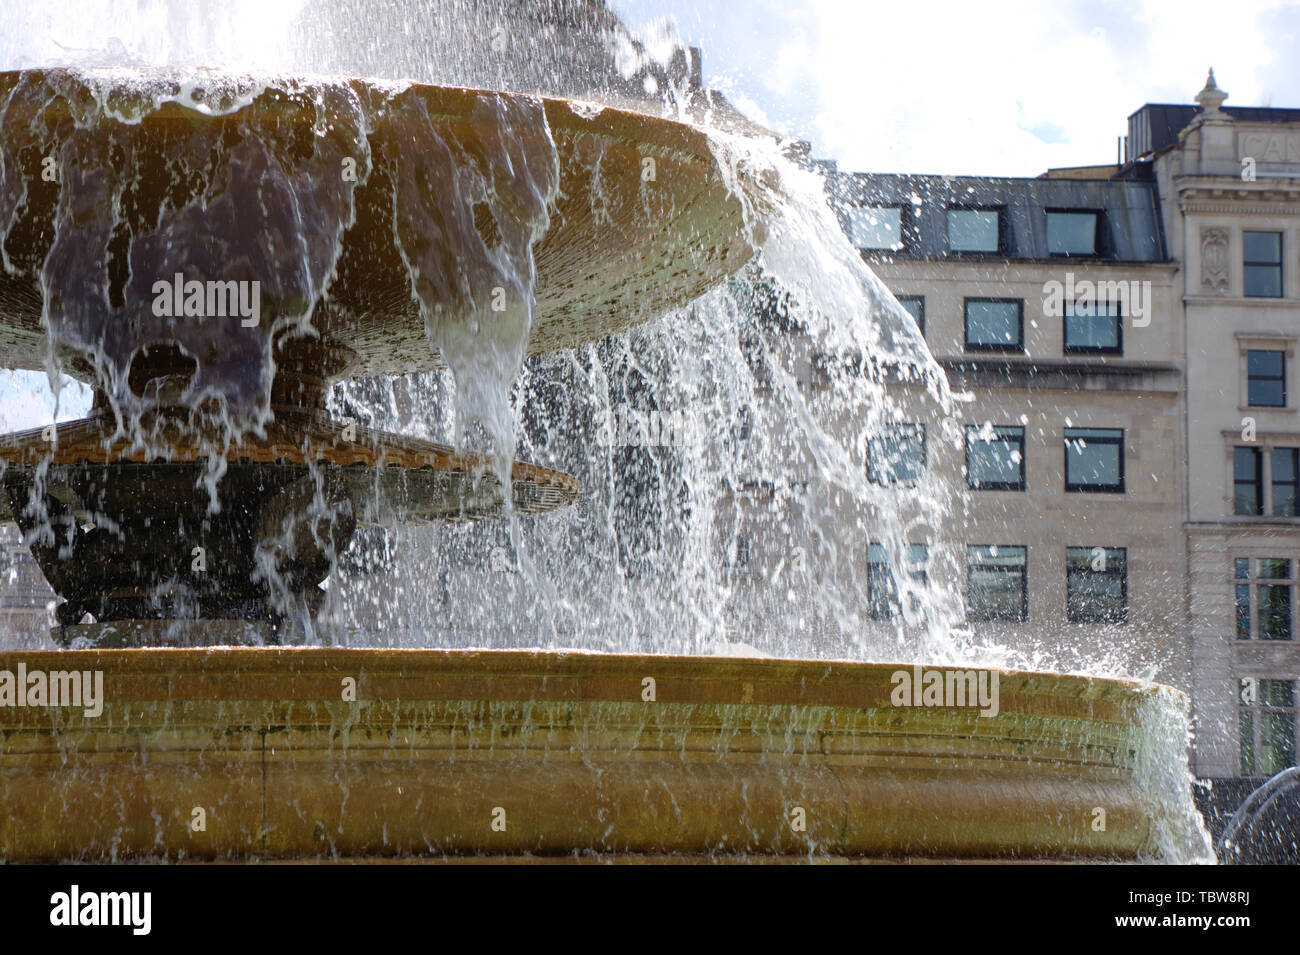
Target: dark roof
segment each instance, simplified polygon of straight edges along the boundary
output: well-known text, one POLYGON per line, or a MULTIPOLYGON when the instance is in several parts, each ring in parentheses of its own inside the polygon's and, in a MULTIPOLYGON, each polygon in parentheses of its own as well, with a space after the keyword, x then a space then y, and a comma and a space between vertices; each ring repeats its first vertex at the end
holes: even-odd
POLYGON ((1053 258, 1047 251, 1046 214, 1048 210, 1083 210, 1103 212, 1103 226, 1098 258, 1134 262, 1159 262, 1167 260, 1155 182, 1144 181, 1045 179, 846 173, 827 178, 835 209, 847 231, 849 205, 902 206, 906 243, 902 252, 886 253, 898 257, 936 258, 949 256, 946 211, 949 207, 997 207, 1003 209, 1004 249, 996 258, 1043 260, 1053 258))
MULTIPOLYGON (((1125 142, 1125 159, 1126 163, 1177 142, 1179 133, 1188 126, 1200 111, 1200 106, 1181 104, 1146 104, 1128 117, 1129 134, 1125 142)), ((1221 110, 1239 121, 1262 123, 1300 123, 1300 109, 1288 108, 1223 106, 1221 110)))

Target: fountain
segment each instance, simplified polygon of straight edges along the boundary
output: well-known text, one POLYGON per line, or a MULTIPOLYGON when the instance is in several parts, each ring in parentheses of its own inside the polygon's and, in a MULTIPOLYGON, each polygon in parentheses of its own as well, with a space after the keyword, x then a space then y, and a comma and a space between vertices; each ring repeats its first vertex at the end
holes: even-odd
MULTIPOLYGON (((511 649, 449 649, 454 619, 426 646, 367 646, 334 625, 330 590, 359 529, 501 521, 516 536, 523 517, 581 505, 580 481, 556 468, 516 460, 511 382, 557 368, 542 357, 631 331, 715 289, 755 259, 817 305, 822 342, 879 360, 907 352, 906 326, 886 317, 849 335, 835 317, 863 307, 887 317, 887 298, 846 244, 809 247, 816 225, 785 212, 780 156, 688 121, 577 100, 408 82, 117 67, 0 72, 0 365, 79 377, 95 390, 89 418, 0 438, 0 520, 15 521, 59 599, 56 650, 0 652, 0 788, 11 811, 0 825, 0 857, 7 860, 442 857, 828 858, 1189 859, 1202 850, 1186 787, 1184 718, 1175 691, 1128 680, 1063 675, 939 660, 945 666, 652 652, 587 652, 537 634, 511 649), (455 379, 455 445, 399 434, 338 413, 337 395, 364 411, 365 382, 444 369, 455 379)), ((842 449, 822 449, 825 472, 852 469, 842 449)), ((475 595, 490 612, 500 598, 486 588, 475 595)))

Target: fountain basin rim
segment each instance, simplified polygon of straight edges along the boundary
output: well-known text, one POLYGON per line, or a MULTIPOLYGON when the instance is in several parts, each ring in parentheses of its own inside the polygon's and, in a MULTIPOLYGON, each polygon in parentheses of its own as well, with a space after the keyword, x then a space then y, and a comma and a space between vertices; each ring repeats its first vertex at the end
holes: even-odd
MULTIPOLYGON (((0 651, 0 670, 15 668, 20 661, 30 670, 104 669, 135 678, 165 676, 214 682, 262 672, 297 677, 361 674, 373 680, 400 680, 408 692, 364 699, 441 699, 468 698, 440 692, 423 692, 409 681, 433 677, 514 679, 515 687, 489 686, 472 694, 475 699, 639 700, 644 676, 655 678, 657 702, 815 706, 852 706, 855 691, 871 691, 856 703, 857 708, 889 707, 888 695, 895 685, 891 678, 899 671, 984 671, 997 674, 1004 713, 1009 699, 1073 701, 1078 705, 1049 707, 1053 712, 1094 720, 1126 722, 1143 702, 1163 693, 1186 699, 1181 689, 1133 679, 967 665, 825 659, 619 653, 578 649, 476 649, 218 645, 214 646, 0 651)), ((246 698, 235 685, 225 688, 224 698, 246 698)), ((304 698, 319 699, 321 694, 307 693, 304 698)))
POLYGON ((191 859, 490 856, 503 861, 530 854, 711 857, 720 851, 771 861, 795 854, 853 858, 1132 859, 1153 851, 1157 806, 1144 794, 1141 752, 1153 688, 1126 681, 999 671, 1001 708, 993 718, 951 708, 890 706, 890 676, 899 664, 565 651, 261 647, 0 652, 0 669, 103 669, 103 712, 93 717, 74 707, 0 707, 0 792, 14 811, 0 822, 0 858, 12 861, 191 859), (189 829, 193 806, 209 806, 207 831, 189 829), (1108 806, 1108 826, 1099 833, 1089 823, 1093 806, 1108 806), (495 807, 508 807, 509 829, 488 827, 495 807), (807 809, 807 831, 790 827, 791 806, 807 809), (656 679, 656 699, 643 697, 646 676, 656 679))
MULTIPOLYGON (((570 348, 623 332, 694 300, 738 272, 755 255, 741 203, 725 180, 706 128, 684 120, 610 105, 595 112, 565 98, 419 83, 399 87, 361 78, 345 78, 359 98, 418 99, 435 122, 477 141, 473 107, 488 98, 527 99, 539 104, 559 161, 560 181, 548 228, 533 246, 536 269, 534 321, 526 348, 530 356, 570 348), (643 189, 641 161, 654 156, 659 166, 653 191, 643 189), (600 189, 600 217, 593 198, 600 189)), ((353 349, 345 366, 330 368, 328 380, 371 375, 397 375, 446 367, 440 353, 428 348, 424 322, 411 292, 411 280, 388 233, 394 198, 389 187, 378 188, 386 174, 376 177, 376 190, 362 189, 333 274, 310 319, 323 344, 353 349)), ((38 264, 48 255, 48 240, 27 230, 20 241, 11 235, 6 248, 18 267, 11 275, 0 269, 0 367, 41 370, 49 358, 38 264)), ((141 117, 139 134, 145 142, 156 142, 159 129, 191 121, 194 135, 217 136, 215 125, 237 115, 200 112, 170 100, 141 117)), ((65 76, 77 82, 94 82, 77 71, 32 69, 0 72, 0 105, 20 77, 65 76)), ((63 193, 32 192, 25 200, 22 216, 47 215, 63 193)), ((65 370, 76 378, 93 380, 88 356, 75 348, 65 356, 65 370)), ((257 111, 248 121, 257 126, 276 114, 262 96, 284 77, 266 77, 272 83, 251 100, 257 111)), ((400 132, 393 119, 365 135, 391 138, 400 132)), ((149 183, 140 201, 156 202, 167 182, 149 183)), ((10 103, 5 121, 19 127, 29 119, 10 103)), ((118 122, 114 117, 99 116, 95 126, 118 122)), ((38 167, 23 174, 39 177, 38 167)))

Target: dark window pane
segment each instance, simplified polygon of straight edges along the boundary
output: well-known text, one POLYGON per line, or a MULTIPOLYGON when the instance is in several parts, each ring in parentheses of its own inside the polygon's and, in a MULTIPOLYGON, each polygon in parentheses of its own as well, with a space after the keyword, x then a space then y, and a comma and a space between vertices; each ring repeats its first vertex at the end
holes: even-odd
POLYGON ((1295 712, 1278 712, 1266 710, 1260 713, 1261 719, 1258 769, 1259 775, 1273 775, 1295 765, 1295 712))
POLYGON ((735 541, 736 547, 732 567, 737 574, 747 574, 751 572, 751 557, 750 538, 746 533, 737 534, 735 541))
POLYGON ((1262 705, 1280 707, 1295 707, 1294 682, 1287 680, 1277 680, 1267 679, 1260 681, 1259 694, 1259 701, 1262 705))
POLYGON ((1291 640, 1291 587, 1287 585, 1258 585, 1256 595, 1258 614, 1258 638, 1268 640, 1291 640))
POLYGON ((1243 231, 1243 260, 1253 264, 1281 264, 1281 234, 1276 232, 1243 231))
POLYGON ((1248 404, 1254 406, 1283 407, 1286 403, 1285 353, 1278 350, 1248 350, 1247 355, 1248 395, 1248 404))
POLYGON ((1046 212, 1046 218, 1048 251, 1050 255, 1092 255, 1096 253, 1097 222, 1097 214, 1093 212, 1046 212))
POLYGON ((1253 348, 1245 354, 1245 367, 1252 377, 1261 376, 1281 377, 1283 365, 1286 358, 1281 351, 1270 350, 1258 350, 1258 348, 1253 348))
MULTIPOLYGON (((887 619, 897 616, 900 612, 898 589, 883 545, 873 542, 868 549, 868 586, 869 614, 874 619, 887 619)), ((903 567, 912 581, 924 585, 927 580, 928 547, 924 544, 910 544, 907 548, 903 567)))
POLYGON ((1246 296, 1257 297, 1280 297, 1282 293, 1282 238, 1279 232, 1259 232, 1245 231, 1243 235, 1243 291, 1246 296))
POLYGON ((1261 462, 1259 449, 1238 447, 1234 451, 1234 515, 1257 516, 1262 514, 1261 462))
POLYGON ((1291 448, 1273 450, 1271 456, 1272 478, 1272 492, 1271 497, 1272 513, 1277 516, 1292 517, 1297 516, 1297 499, 1300 488, 1300 450, 1291 448))
POLYGON ((1249 577, 1249 559, 1245 558, 1238 558, 1234 560, 1234 577, 1243 579, 1249 577))
POLYGON ((924 470, 925 464, 925 425, 913 424, 902 424, 888 427, 883 433, 870 439, 868 443, 868 477, 874 484, 915 486, 924 470))
POLYGON ((1023 345, 1022 326, 1022 301, 1010 301, 967 299, 965 305, 965 340, 968 348, 1007 349, 1017 349, 1023 345))
POLYGON ((1000 212, 996 210, 954 210, 947 211, 948 238, 950 250, 970 252, 998 252, 1000 245, 999 240, 1000 212))
POLYGON ((1267 266, 1245 265, 1243 271, 1244 295, 1251 297, 1282 297, 1282 275, 1280 266, 1267 266))
POLYGON ((1291 563, 1289 559, 1281 558, 1258 558, 1256 562, 1256 577, 1268 579, 1289 579, 1291 575, 1290 571, 1291 563))
POLYGON ((1026 549, 1022 546, 972 546, 967 548, 967 616, 974 620, 999 620, 1022 621, 1027 618, 1026 569, 1026 549))
POLYGON ((1252 711, 1243 707, 1239 712, 1240 762, 1241 774, 1246 775, 1255 775, 1254 735, 1254 724, 1252 711))
POLYGON ((1066 491, 1091 491, 1122 492, 1124 488, 1123 451, 1123 429, 1098 429, 1066 428, 1065 433, 1066 491))
POLYGON ((1251 639, 1251 618, 1249 594, 1250 590, 1249 585, 1239 584, 1235 588, 1236 624, 1237 639, 1251 639))
POLYGON ((928 580, 928 544, 909 544, 907 550, 905 564, 909 574, 915 580, 923 583, 928 580))
POLYGON ((1064 348, 1068 351, 1118 351, 1121 346, 1121 311, 1118 303, 1103 303, 1091 305, 1079 305, 1068 301, 1065 305, 1064 324, 1064 348))
POLYGON ((989 428, 966 426, 966 466, 968 486, 975 489, 990 490, 1024 490, 1024 428, 1008 426, 989 428))
POLYGON ((879 544, 870 544, 868 550, 868 607, 870 616, 874 619, 887 619, 893 615, 896 602, 894 582, 887 563, 883 546, 879 544))
POLYGON ((1123 622, 1127 614, 1127 577, 1126 548, 1070 547, 1067 551, 1067 616, 1073 622, 1123 622))
POLYGON ((924 298, 920 296, 898 296, 898 301, 903 307, 913 318, 923 335, 925 331, 924 298))
POLYGON ((849 211, 849 229, 851 240, 857 248, 867 250, 899 250, 902 246, 901 209, 896 207, 863 207, 852 207, 849 211))

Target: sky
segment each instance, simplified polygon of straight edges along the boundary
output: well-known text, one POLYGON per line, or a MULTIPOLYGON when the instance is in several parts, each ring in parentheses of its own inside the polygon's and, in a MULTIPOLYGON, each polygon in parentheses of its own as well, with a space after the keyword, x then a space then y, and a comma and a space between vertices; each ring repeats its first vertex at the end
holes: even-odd
POLYGON ((1300 0, 1091 0, 974 3, 963 0, 607 0, 634 33, 647 24, 670 17, 687 45, 702 47, 705 83, 724 92, 745 114, 777 131, 811 141, 815 157, 834 159, 846 171, 1035 176, 1052 167, 1112 163, 1129 115, 1148 102, 1191 103, 1213 65, 1219 86, 1229 93, 1228 105, 1300 107, 1300 0))
MULTIPOLYGON (((660 37, 664 19, 672 20, 685 44, 702 47, 705 80, 757 122, 812 143, 815 157, 833 159, 846 171, 1035 176, 1050 167, 1112 163, 1128 116, 1146 102, 1191 103, 1212 65, 1230 105, 1300 106, 1300 0, 1051 0, 978 3, 950 0, 606 0, 634 32, 660 37)), ((2 372, 0 376, 0 431, 42 425, 55 415, 44 374, 2 372)), ((61 420, 86 412, 90 393, 80 389, 63 392, 61 420)), ((298 0, 227 0, 237 5, 296 9, 298 0)), ((36 0, 23 0, 31 17, 47 8, 36 0)))

